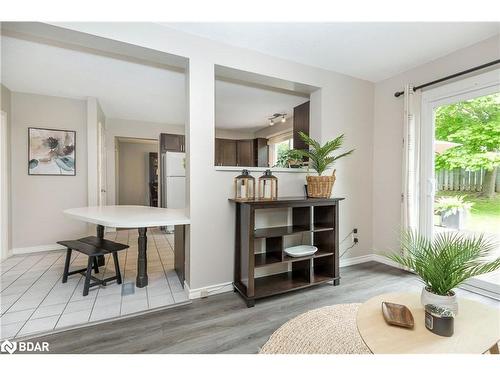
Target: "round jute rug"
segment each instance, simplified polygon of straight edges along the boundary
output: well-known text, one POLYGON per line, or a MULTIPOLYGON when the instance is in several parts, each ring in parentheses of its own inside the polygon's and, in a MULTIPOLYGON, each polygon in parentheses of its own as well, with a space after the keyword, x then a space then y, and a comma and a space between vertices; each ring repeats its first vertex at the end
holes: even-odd
POLYGON ((309 311, 290 320, 275 331, 261 349, 259 354, 371 354, 370 350, 366 346, 358 332, 356 322, 356 315, 360 304, 340 304, 332 306, 328 306, 309 311))

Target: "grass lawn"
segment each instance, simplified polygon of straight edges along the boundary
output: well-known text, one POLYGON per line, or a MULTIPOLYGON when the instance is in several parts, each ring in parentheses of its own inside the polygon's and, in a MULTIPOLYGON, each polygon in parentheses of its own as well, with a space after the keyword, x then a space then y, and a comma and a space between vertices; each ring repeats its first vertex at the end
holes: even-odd
POLYGON ((471 231, 491 233, 494 234, 500 234, 500 194, 496 194, 495 198, 487 199, 479 196, 479 193, 448 191, 441 191, 436 194, 436 197, 446 196, 461 195, 465 196, 464 200, 469 201, 474 203, 466 224, 466 229, 471 231))

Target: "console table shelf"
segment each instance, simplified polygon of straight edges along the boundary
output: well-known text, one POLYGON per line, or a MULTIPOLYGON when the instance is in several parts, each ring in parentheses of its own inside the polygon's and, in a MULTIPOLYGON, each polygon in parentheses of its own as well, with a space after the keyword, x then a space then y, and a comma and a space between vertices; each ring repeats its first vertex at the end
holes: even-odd
POLYGON ((339 273, 338 229, 339 203, 344 198, 318 199, 299 197, 283 197, 276 200, 230 200, 236 207, 235 259, 234 278, 234 285, 235 291, 239 292, 246 301, 248 307, 252 307, 257 299, 328 282, 338 285, 340 280, 339 273), (264 228, 255 228, 255 214, 258 209, 282 208, 291 210, 292 221, 291 225, 264 228), (284 251, 287 240, 301 234, 307 234, 306 244, 317 246, 319 251, 310 256, 293 258, 287 255, 284 251), (256 243, 264 241, 264 250, 256 251, 256 243), (280 267, 282 272, 276 271, 275 267, 280 267), (270 267, 274 267, 271 274, 270 267))

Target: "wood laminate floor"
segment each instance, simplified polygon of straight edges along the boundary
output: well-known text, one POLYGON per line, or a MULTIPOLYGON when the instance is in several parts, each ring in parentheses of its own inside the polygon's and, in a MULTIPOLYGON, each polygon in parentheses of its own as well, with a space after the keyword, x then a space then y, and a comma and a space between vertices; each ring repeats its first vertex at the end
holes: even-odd
MULTIPOLYGON (((420 291, 421 285, 412 274, 375 262, 369 262, 341 269, 341 285, 336 287, 328 284, 284 295, 258 301, 254 308, 247 308, 243 300, 235 293, 227 293, 211 296, 205 299, 195 300, 192 304, 146 314, 139 316, 41 337, 36 340, 50 342, 50 353, 256 353, 274 331, 289 319, 314 308, 341 303, 363 302, 375 295, 396 291, 420 291)), ((475 299, 499 308, 500 302, 462 290, 458 290, 459 297, 475 299)))

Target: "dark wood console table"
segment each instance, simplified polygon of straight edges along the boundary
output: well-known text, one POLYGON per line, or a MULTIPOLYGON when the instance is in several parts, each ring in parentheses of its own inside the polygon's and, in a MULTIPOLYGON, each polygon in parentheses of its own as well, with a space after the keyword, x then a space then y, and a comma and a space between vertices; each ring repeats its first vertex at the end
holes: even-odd
POLYGON ((333 281, 333 285, 339 285, 339 239, 338 230, 339 202, 345 198, 322 199, 298 197, 283 197, 276 200, 238 200, 230 199, 236 206, 235 259, 234 276, 234 288, 245 300, 248 307, 254 306, 256 299, 262 298, 327 282, 333 281), (292 224, 285 226, 255 229, 255 211, 269 208, 284 208, 291 209, 292 224), (310 238, 302 244, 311 244, 319 248, 313 256, 294 258, 287 255, 284 251, 286 236, 308 233, 310 238), (282 273, 271 272, 266 276, 266 268, 275 267, 281 263, 282 273), (265 241, 265 251, 256 251, 255 245, 257 240, 265 241), (263 276, 256 275, 257 268, 263 276))

